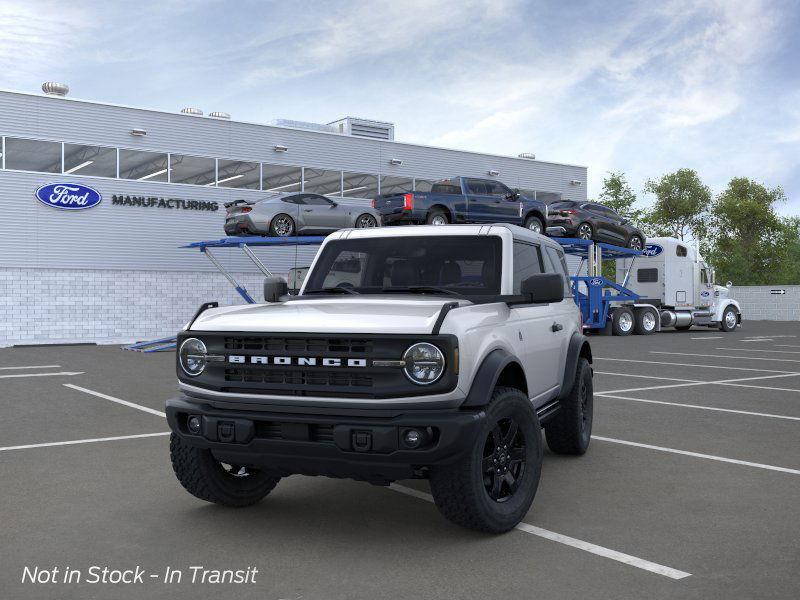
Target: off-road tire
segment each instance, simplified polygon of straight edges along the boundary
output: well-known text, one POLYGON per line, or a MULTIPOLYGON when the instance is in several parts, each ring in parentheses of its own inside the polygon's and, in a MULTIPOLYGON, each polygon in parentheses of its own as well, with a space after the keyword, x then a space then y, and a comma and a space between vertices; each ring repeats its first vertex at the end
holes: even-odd
POLYGON ((534 231, 533 227, 537 222, 539 227, 538 233, 544 235, 546 230, 544 224, 540 218, 536 216, 530 216, 526 218, 524 223, 524 227, 529 230, 534 231))
POLYGON ((502 533, 513 529, 528 512, 537 490, 541 473, 543 448, 540 425, 535 411, 525 393, 515 388, 498 387, 493 391, 490 403, 485 407, 486 417, 470 451, 457 462, 435 467, 430 474, 431 489, 436 506, 445 517, 452 522, 467 528, 492 533, 502 533), (524 444, 521 454, 524 458, 519 478, 519 487, 502 501, 493 500, 485 486, 487 482, 483 468, 486 461, 493 460, 494 454, 483 456, 490 437, 500 422, 507 423, 506 418, 516 422, 524 444))
POLYGON ((434 220, 438 221, 437 217, 444 219, 444 223, 435 223, 438 224, 449 224, 450 220, 449 220, 448 216, 444 210, 438 208, 434 208, 428 212, 426 219, 426 224, 434 224, 434 220))
POLYGON ((738 321, 737 314, 734 308, 728 306, 723 312, 722 319, 719 326, 719 329, 724 332, 731 332, 735 330, 738 325, 738 321), (733 324, 731 325, 728 324, 728 317, 729 313, 733 313, 733 317, 731 320, 733 324))
POLYGON ((288 215, 283 213, 279 213, 272 218, 270 223, 269 232, 269 236, 280 237, 288 237, 296 234, 296 225, 294 219, 288 215), (276 230, 275 225, 280 219, 287 219, 291 226, 288 233, 280 233, 276 230))
POLYGON ((557 454, 580 455, 585 453, 590 443, 593 417, 593 383, 591 366, 585 358, 579 358, 573 383, 568 395, 560 400, 561 407, 554 417, 548 422, 545 428, 545 435, 549 449, 557 454))
POLYGON ((172 433, 170 439, 170 453, 173 469, 181 485, 190 493, 199 499, 229 507, 245 507, 258 503, 274 488, 280 479, 262 471, 250 470, 246 476, 238 476, 230 474, 212 455, 210 450, 195 448, 182 441, 180 437, 172 433))
POLYGON ((650 335, 656 332, 658 327, 658 315, 652 310, 644 308, 634 310, 634 332, 638 335, 650 335), (649 322, 647 322, 648 316, 653 319, 652 326, 649 326, 649 322))
POLYGON ((626 307, 621 307, 614 310, 612 317, 612 334, 616 336, 625 336, 629 335, 633 332, 635 321, 633 311, 626 307), (630 322, 626 321, 629 317, 630 322), (629 323, 630 327, 626 328, 629 323))

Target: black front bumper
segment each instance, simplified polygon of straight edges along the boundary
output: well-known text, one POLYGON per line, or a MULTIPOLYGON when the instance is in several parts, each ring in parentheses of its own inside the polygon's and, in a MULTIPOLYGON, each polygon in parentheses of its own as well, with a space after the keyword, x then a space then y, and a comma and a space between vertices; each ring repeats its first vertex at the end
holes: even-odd
POLYGON ((293 474, 320 475, 358 479, 379 483, 424 476, 427 467, 452 463, 473 449, 476 438, 486 414, 480 410, 422 410, 391 417, 344 416, 333 414, 303 414, 219 409, 183 396, 166 401, 166 414, 171 429, 189 445, 210 450, 220 462, 264 469, 281 476, 293 474), (410 428, 422 433, 423 444, 410 449, 403 441, 405 434, 410 428), (196 435, 190 432, 188 422, 190 416, 199 417, 201 429, 196 435))

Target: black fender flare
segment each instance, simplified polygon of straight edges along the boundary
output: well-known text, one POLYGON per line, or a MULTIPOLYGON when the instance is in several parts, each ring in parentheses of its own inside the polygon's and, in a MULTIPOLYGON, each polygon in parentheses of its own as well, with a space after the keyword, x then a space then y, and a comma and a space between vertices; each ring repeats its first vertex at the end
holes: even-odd
POLYGON ((578 360, 582 355, 592 364, 592 357, 591 348, 588 339, 582 333, 575 331, 571 338, 568 347, 563 378, 559 395, 559 399, 563 398, 568 394, 572 387, 576 374, 578 360))
POLYGON ((462 406, 467 407, 478 407, 485 406, 489 401, 502 371, 511 363, 515 363, 522 364, 514 356, 504 349, 498 348, 493 350, 486 356, 477 370, 472 382, 468 395, 462 406))

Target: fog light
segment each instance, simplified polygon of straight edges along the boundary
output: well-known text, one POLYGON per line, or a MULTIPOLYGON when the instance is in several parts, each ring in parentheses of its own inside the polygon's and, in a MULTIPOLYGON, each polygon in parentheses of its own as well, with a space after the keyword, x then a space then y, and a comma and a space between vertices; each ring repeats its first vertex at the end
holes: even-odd
POLYGON ((190 432, 194 434, 199 434, 201 430, 201 419, 198 415, 193 415, 188 418, 187 422, 187 426, 190 432))
POLYGON ((423 437, 421 432, 417 430, 413 429, 409 429, 404 432, 403 436, 403 440, 406 445, 411 448, 416 448, 421 444, 423 437))

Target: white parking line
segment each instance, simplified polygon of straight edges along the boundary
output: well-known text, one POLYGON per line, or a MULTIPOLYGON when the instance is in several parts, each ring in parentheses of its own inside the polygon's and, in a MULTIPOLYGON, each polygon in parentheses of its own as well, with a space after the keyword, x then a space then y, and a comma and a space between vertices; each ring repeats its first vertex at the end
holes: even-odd
POLYGON ((608 394, 598 393, 595 396, 614 399, 637 402, 697 409, 722 412, 739 414, 743 415, 754 416, 787 420, 800 421, 800 417, 755 412, 721 408, 708 406, 644 399, 634 398, 608 394))
POLYGON ((0 367, 0 370, 11 370, 32 369, 58 368, 62 365, 35 365, 33 366, 12 366, 0 367))
MULTIPOLYGON (((591 543, 525 523, 521 523, 514 527, 518 530, 585 551, 609 559, 676 580, 691 576, 690 573, 682 571, 591 543)), ((392 483, 388 489, 430 502, 434 501, 430 494, 392 483)))
POLYGON ((111 396, 72 384, 62 384, 66 387, 79 391, 104 399, 158 416, 165 418, 166 414, 163 412, 111 396))
MULTIPOLYGON (((781 374, 742 378, 723 380, 701 381, 696 381, 689 383, 674 384, 612 390, 607 390, 596 392, 598 394, 606 394, 652 390, 704 385, 737 385, 739 382, 788 377, 798 376, 800 373, 790 373, 786 374, 781 374)), ((763 386, 759 386, 749 385, 745 387, 751 387, 761 389, 776 389, 763 386)))
MULTIPOLYGON (((711 358, 741 359, 745 358, 748 360, 759 360, 777 362, 787 362, 800 363, 800 360, 794 359, 765 358, 748 356, 741 356, 719 355, 692 353, 671 352, 661 351, 650 351, 651 354, 680 355, 678 356, 693 356, 711 358)), ((706 365, 697 365, 701 367, 706 365)))
POLYGON ((32 373, 16 374, 0 375, 0 378, 21 378, 34 377, 57 376, 71 376, 84 374, 84 372, 51 372, 49 373, 32 373))
POLYGON ((0 452, 27 449, 47 447, 72 445, 123 440, 164 436, 170 435, 171 432, 160 432, 156 433, 140 434, 134 435, 109 437, 101 438, 96 438, 44 443, 23 445, 3 447, 0 447, 0 452))
POLYGON ((704 336, 700 337, 692 337, 689 339, 696 340, 703 340, 720 339, 726 337, 724 336, 704 336))
POLYGON ((800 345, 781 344, 775 344, 775 347, 783 347, 800 348, 800 345))
POLYGON ((771 350, 757 349, 753 349, 731 348, 727 348, 719 347, 715 350, 722 350, 742 352, 756 352, 767 353, 790 354, 800 354, 800 351, 771 350))
POLYGON ((701 382, 701 380, 683 379, 650 375, 644 375, 625 373, 608 372, 596 371, 592 371, 594 375, 604 375, 624 377, 628 377, 650 379, 673 381, 684 382, 701 382))
POLYGON ((664 447, 617 439, 592 435, 592 439, 602 441, 647 449, 705 459, 739 465, 792 474, 796 475, 800 475, 800 470, 783 467, 733 459, 719 456, 700 453, 664 447))
MULTIPOLYGON (((675 366, 703 368, 710 368, 743 371, 751 371, 790 374, 796 374, 795 372, 769 369, 725 366, 719 365, 703 365, 687 363, 661 362, 657 361, 634 359, 615 358, 609 357, 594 357, 594 360, 604 360, 625 362, 640 363, 651 365, 655 364, 675 366)), ((744 357, 735 357, 738 358, 746 358, 744 357)))

